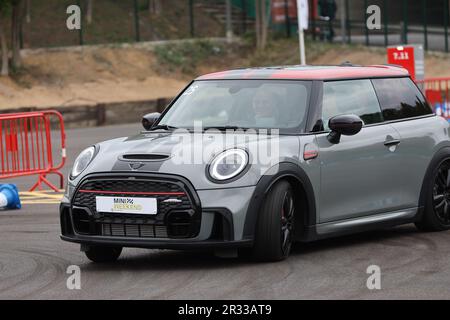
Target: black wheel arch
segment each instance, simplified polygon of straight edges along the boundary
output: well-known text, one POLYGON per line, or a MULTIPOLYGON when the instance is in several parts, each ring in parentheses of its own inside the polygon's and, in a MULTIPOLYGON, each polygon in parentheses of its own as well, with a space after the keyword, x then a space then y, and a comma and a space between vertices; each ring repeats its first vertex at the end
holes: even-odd
POLYGON ((257 184, 248 208, 244 226, 243 239, 253 239, 259 212, 266 196, 274 184, 281 180, 288 180, 294 189, 296 200, 304 207, 300 208, 307 214, 300 215, 302 220, 298 220, 298 215, 296 215, 295 230, 296 230, 294 235, 297 240, 304 237, 308 234, 309 226, 316 224, 316 207, 314 190, 311 182, 307 174, 298 164, 290 162, 282 162, 277 165, 279 170, 273 175, 263 175, 257 184))

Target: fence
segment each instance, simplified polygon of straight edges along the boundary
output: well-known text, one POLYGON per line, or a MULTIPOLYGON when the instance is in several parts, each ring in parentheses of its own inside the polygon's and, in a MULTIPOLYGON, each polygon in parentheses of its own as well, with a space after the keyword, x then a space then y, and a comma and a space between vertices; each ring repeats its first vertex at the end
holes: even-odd
MULTIPOLYGON (((49 0, 42 1, 30 0, 25 12, 21 32, 21 43, 23 48, 54 47, 93 44, 180 39, 194 37, 221 37, 225 35, 225 0, 159 0, 159 8, 155 9, 153 0, 49 0), (82 11, 82 30, 68 30, 66 26, 67 15, 66 10, 68 5, 78 4, 82 11), (88 10, 88 1, 92 4, 92 10, 88 10)), ((337 10, 331 23, 336 35, 332 41, 381 46, 414 43, 422 43, 425 49, 449 51, 449 0, 420 0, 416 1, 406 0, 393 1, 385 0, 336 0, 337 10), (380 28, 369 30, 366 23, 369 16, 366 10, 369 5, 377 5, 381 11, 380 28)), ((255 5, 253 0, 231 0, 233 7, 233 25, 235 33, 243 33, 254 30, 255 5)), ((321 11, 318 0, 308 0, 310 9, 310 27, 308 33, 313 40, 322 40, 330 24, 320 19, 321 11)), ((286 30, 287 36, 295 36, 296 20, 289 17, 285 20, 286 26, 271 24, 275 30, 286 30)), ((3 20, 6 34, 10 34, 10 17, 6 16, 3 20)), ((286 9, 295 5, 296 0, 277 0, 286 2, 286 9)), ((269 11, 270 1, 265 0, 269 11)))
POLYGON ((66 158, 65 143, 65 134, 63 118, 59 112, 53 111, 44 111, 40 112, 17 113, 7 114, 0 114, 0 151, 1 162, 0 179, 5 179, 33 175, 38 175, 38 180, 30 189, 31 192, 37 188, 41 189, 43 183, 55 191, 59 190, 47 179, 47 175, 52 174, 59 176, 60 189, 62 189, 64 181, 62 173, 59 171, 65 163, 66 158), (53 150, 51 126, 58 126, 60 138, 60 146, 61 158, 59 164, 56 164, 54 160, 56 150, 53 150))
MULTIPOLYGON (((29 6, 23 6, 24 15, 20 32, 21 48, 62 47, 67 46, 144 41, 181 39, 194 37, 225 37, 225 25, 218 20, 215 14, 203 9, 204 7, 213 6, 220 8, 220 15, 224 16, 224 0, 159 0, 159 6, 155 7, 152 0, 90 0, 92 7, 88 10, 88 0, 31 0, 26 2, 29 6), (81 30, 69 30, 65 24, 69 16, 66 11, 69 6, 75 4, 81 7, 81 30)), ((5 15, 2 23, 5 28, 5 34, 10 34, 11 16, 5 15)))
MULTIPOLYGON (((378 0, 337 0, 337 9, 336 16, 332 23, 333 27, 337 30, 335 41, 380 46, 384 46, 400 44, 424 44, 425 51, 429 49, 448 52, 449 48, 448 38, 449 16, 449 0, 422 0, 414 1, 402 0, 398 1, 378 0), (366 22, 369 16, 366 11, 369 5, 377 5, 381 11, 381 23, 378 29, 369 30, 366 22)), ((320 28, 312 28, 312 39, 318 39, 320 34, 320 28)), ((311 15, 310 25, 314 26, 321 23, 317 16, 311 15)), ((309 0, 311 8, 316 0, 309 0)), ((320 13, 320 6, 317 11, 320 13)))
POLYGON ((450 78, 432 78, 428 79, 422 80, 417 81, 418 85, 422 87, 422 90, 427 98, 436 114, 441 116, 445 118, 450 122, 450 78))

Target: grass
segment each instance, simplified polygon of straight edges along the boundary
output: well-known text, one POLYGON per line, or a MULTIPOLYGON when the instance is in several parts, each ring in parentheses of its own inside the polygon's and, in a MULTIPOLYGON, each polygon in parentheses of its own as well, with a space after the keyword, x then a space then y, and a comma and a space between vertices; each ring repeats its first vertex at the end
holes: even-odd
MULTIPOLYGON (((265 50, 259 51, 254 48, 254 41, 250 38, 244 38, 240 44, 228 45, 215 43, 205 40, 199 40, 187 43, 161 46, 155 49, 155 54, 158 61, 158 65, 171 72, 180 71, 188 75, 197 75, 204 71, 201 67, 209 66, 218 69, 224 69, 281 65, 295 65, 299 64, 299 50, 297 38, 284 39, 286 38, 271 39, 268 44, 265 50)), ((348 51, 359 50, 378 50, 357 45, 337 44, 307 40, 306 45, 307 61, 311 61, 330 50, 348 51)))
MULTIPOLYGON (((299 52, 299 46, 298 41, 295 37, 288 39, 274 39, 270 41, 267 47, 264 51, 253 51, 253 53, 248 56, 249 65, 255 66, 286 65, 296 65, 300 63, 299 52)), ((305 43, 306 60, 309 61, 313 60, 331 50, 340 50, 344 51, 353 50, 368 50, 367 47, 351 44, 336 44, 327 42, 313 41, 308 39, 305 43)))

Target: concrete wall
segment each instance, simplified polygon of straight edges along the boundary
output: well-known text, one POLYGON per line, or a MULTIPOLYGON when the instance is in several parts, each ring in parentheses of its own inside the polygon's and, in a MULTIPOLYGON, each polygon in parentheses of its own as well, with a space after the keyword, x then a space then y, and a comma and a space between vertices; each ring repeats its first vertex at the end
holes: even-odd
MULTIPOLYGON (((83 105, 59 107, 50 109, 60 111, 64 118, 65 128, 88 127, 128 123, 140 123, 143 115, 153 112, 162 112, 166 106, 170 103, 171 98, 162 98, 157 100, 137 101, 133 101, 113 103, 92 105, 83 105)), ((2 110, 2 113, 11 113, 36 111, 40 110, 34 107, 26 107, 20 109, 2 110)))

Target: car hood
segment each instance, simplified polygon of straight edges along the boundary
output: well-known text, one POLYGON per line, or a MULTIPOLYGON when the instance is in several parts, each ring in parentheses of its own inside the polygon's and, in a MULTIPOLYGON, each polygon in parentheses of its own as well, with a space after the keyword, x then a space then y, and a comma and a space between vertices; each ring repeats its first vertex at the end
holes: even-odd
POLYGON ((77 184, 83 177, 91 173, 120 171, 161 173, 179 175, 188 179, 197 190, 203 189, 222 188, 245 186, 254 186, 268 169, 283 161, 299 162, 299 138, 295 136, 289 136, 246 134, 243 141, 242 134, 202 133, 204 134, 160 132, 151 132, 125 138, 118 138, 97 144, 99 150, 97 155, 85 171, 72 183, 77 184), (243 148, 249 153, 250 164, 247 172, 238 179, 225 184, 215 183, 209 180, 207 176, 208 165, 214 157, 223 151, 234 147, 243 148), (270 145, 273 151, 262 149, 270 145))

